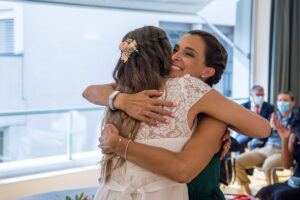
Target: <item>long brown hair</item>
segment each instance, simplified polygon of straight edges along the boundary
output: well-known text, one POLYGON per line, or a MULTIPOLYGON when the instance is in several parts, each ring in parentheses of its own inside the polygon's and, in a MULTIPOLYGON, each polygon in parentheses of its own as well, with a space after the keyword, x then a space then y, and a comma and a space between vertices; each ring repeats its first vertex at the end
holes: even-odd
MULTIPOLYGON (((118 90, 124 93, 137 93, 149 89, 159 89, 163 82, 163 78, 168 75, 171 67, 171 46, 166 34, 162 29, 152 26, 146 26, 130 32, 123 37, 123 42, 129 39, 137 41, 137 51, 132 52, 127 62, 125 62, 120 58, 113 72, 113 77, 117 84, 117 90, 118 90)), ((113 111, 109 109, 107 109, 103 124, 114 124, 118 129, 121 136, 129 139, 134 140, 137 134, 139 128, 140 122, 127 115, 124 111, 118 110, 113 111)), ((119 167, 124 163, 124 159, 114 154, 109 155, 105 155, 102 161, 101 171, 102 179, 103 180, 108 182, 111 172, 119 167), (112 162, 115 157, 116 161, 112 162)))

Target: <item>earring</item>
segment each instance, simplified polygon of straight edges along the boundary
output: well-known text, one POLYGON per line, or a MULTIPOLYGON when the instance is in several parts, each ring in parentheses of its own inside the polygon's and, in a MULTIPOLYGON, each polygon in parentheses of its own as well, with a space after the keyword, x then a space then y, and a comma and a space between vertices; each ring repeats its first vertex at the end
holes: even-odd
POLYGON ((205 75, 201 75, 201 78, 205 78, 205 75))

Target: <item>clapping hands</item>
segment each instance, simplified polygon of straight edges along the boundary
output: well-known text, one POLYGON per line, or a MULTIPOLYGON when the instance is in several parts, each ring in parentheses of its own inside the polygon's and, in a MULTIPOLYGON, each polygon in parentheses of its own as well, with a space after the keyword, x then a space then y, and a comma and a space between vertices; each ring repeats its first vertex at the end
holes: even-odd
POLYGON ((288 139, 290 135, 291 131, 290 125, 289 124, 287 128, 286 126, 283 122, 279 121, 275 113, 272 113, 270 123, 271 123, 271 127, 276 129, 277 132, 281 138, 282 139, 288 139))
POLYGON ((273 112, 271 115, 270 123, 271 127, 271 128, 275 128, 276 129, 277 124, 278 120, 277 115, 273 112))

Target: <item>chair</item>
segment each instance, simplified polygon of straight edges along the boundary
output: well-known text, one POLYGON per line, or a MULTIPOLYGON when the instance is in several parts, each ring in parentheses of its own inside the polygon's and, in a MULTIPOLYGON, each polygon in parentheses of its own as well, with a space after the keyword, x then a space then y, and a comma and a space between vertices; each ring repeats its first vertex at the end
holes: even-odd
MULTIPOLYGON (((271 184, 274 184, 275 182, 275 177, 276 175, 279 176, 275 173, 278 171, 284 171, 282 170, 286 169, 281 166, 277 166, 272 168, 270 174, 271 172, 271 184)), ((262 172, 264 172, 264 170, 260 167, 253 167, 256 169, 262 172)), ((289 170, 291 171, 290 174, 292 174, 293 169, 293 165, 289 170)))
MULTIPOLYGON (((286 168, 284 168, 280 166, 281 167, 273 167, 271 170, 271 183, 274 184, 275 183, 274 179, 277 171, 282 171, 286 168)), ((294 168, 294 166, 293 166, 289 169, 287 170, 290 170, 289 176, 291 176, 293 172, 294 168)))

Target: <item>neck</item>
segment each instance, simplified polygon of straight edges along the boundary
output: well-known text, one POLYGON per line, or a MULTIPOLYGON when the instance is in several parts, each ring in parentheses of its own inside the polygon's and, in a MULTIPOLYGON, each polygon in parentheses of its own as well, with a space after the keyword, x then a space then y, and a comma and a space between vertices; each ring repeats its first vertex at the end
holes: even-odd
POLYGON ((167 79, 168 81, 168 76, 167 78, 163 78, 163 81, 160 87, 160 90, 164 90, 167 79))
POLYGON ((288 117, 291 111, 287 111, 289 112, 283 113, 280 112, 281 118, 283 119, 288 117))

